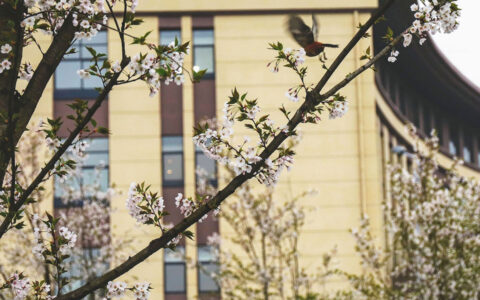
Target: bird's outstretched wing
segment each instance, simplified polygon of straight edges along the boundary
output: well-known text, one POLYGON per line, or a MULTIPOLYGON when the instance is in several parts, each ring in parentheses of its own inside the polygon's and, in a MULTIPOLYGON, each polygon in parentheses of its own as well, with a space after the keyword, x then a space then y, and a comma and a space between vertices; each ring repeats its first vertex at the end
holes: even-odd
POLYGON ((307 26, 299 16, 295 15, 290 15, 288 21, 288 29, 292 36, 300 45, 301 46, 305 48, 308 45, 312 44, 314 41, 314 34, 309 26, 307 26))
POLYGON ((313 13, 312 16, 312 31, 314 38, 315 41, 319 39, 318 38, 319 30, 320 26, 317 20, 317 19, 313 13))

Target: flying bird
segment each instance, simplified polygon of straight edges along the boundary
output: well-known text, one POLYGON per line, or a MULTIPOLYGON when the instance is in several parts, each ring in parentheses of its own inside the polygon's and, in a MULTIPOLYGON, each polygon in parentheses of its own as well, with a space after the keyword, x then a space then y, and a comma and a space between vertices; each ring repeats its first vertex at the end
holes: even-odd
POLYGON ((317 41, 319 28, 318 23, 314 15, 312 13, 312 28, 305 24, 303 20, 299 16, 295 15, 290 15, 288 21, 288 29, 292 36, 299 45, 303 47, 305 51, 307 56, 313 57, 318 55, 322 53, 326 47, 334 48, 338 48, 338 45, 332 44, 322 43, 317 41))

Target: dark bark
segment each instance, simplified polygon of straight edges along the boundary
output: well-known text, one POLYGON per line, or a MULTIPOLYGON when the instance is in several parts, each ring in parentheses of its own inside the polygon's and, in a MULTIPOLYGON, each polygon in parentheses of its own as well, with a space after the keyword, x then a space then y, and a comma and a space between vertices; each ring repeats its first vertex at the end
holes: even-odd
MULTIPOLYGON (((12 224, 11 223, 19 209, 22 207, 33 192, 42 182, 47 174, 54 168, 56 163, 72 143, 77 136, 90 121, 92 117, 100 106, 102 102, 106 99, 109 93, 116 84, 120 73, 115 73, 112 77, 109 82, 101 92, 93 104, 88 110, 84 118, 77 126, 44 167, 33 181, 21 195, 21 197, 14 203, 6 216, 0 226, 0 240, 12 224)), ((121 63, 122 71, 129 62, 129 59, 123 59, 121 63)))
POLYGON ((0 29, 1 45, 8 44, 12 47, 12 51, 7 55, 7 59, 11 62, 10 70, 4 70, 0 76, 0 186, 3 186, 3 180, 6 173, 9 161, 12 156, 11 150, 12 146, 17 144, 12 139, 14 127, 14 115, 18 109, 17 105, 15 89, 18 71, 21 63, 23 50, 23 29, 20 25, 23 17, 24 10, 23 1, 16 3, 13 1, 0 2, 0 29))
MULTIPOLYGON (((28 124, 48 82, 54 73, 58 65, 69 48, 74 38, 75 29, 73 25, 71 15, 65 19, 64 25, 60 29, 37 67, 22 96, 15 100, 15 110, 16 116, 15 127, 13 133, 13 144, 17 144, 21 136, 26 129, 28 124)), ((3 84, 3 80, 0 80, 0 113, 5 113, 4 104, 8 105, 8 98, 16 95, 15 89, 15 85, 18 72, 18 67, 15 72, 11 72, 15 78, 7 89, 3 84)), ((5 153, 1 146, 0 157, 0 183, 3 182, 5 172, 9 159, 9 148, 5 153)), ((4 140, 8 137, 7 130, 2 130, 0 126, 0 139, 2 146, 4 140)), ((23 30, 19 30, 20 46, 22 49, 23 39, 23 30)), ((16 53, 16 60, 21 60, 21 51, 19 56, 16 53)))

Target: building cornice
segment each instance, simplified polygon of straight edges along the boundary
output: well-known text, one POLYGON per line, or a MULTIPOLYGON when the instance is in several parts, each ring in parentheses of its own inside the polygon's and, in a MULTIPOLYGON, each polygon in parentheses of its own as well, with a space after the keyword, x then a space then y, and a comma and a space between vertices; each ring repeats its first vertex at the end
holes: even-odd
MULTIPOLYGON (((377 112, 387 123, 386 125, 398 135, 401 139, 409 144, 409 146, 414 146, 416 141, 408 134, 405 128, 408 122, 404 117, 389 104, 389 100, 385 99, 385 94, 378 88, 376 88, 375 99, 377 112)), ((466 165, 462 165, 458 167, 459 173, 463 176, 480 180, 480 169, 466 165)), ((454 161, 446 152, 440 151, 437 157, 439 165, 445 169, 449 169, 453 165, 454 161)), ((420 151, 425 151, 426 147, 424 142, 420 139, 419 144, 420 151)))

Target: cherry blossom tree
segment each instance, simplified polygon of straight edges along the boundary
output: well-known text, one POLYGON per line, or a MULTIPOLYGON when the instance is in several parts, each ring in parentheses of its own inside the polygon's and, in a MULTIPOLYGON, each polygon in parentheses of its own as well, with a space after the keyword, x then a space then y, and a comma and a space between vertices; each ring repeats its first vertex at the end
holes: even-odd
MULTIPOLYGON (((147 32, 144 36, 132 36, 129 30, 143 21, 135 17, 137 0, 110 1, 106 0, 4 0, 0 2, 0 138, 0 201, 1 207, 0 240, 14 229, 22 230, 25 226, 33 203, 38 202, 37 193, 51 176, 66 177, 78 167, 76 162, 65 155, 68 149, 80 148, 83 139, 93 133, 108 134, 107 130, 99 126, 92 117, 113 88, 139 80, 144 81, 152 96, 158 92, 161 80, 181 84, 185 78, 194 81, 200 80, 206 70, 184 70, 183 59, 189 52, 189 43, 180 44, 176 41, 167 46, 146 43, 147 32), (74 41, 94 37, 102 27, 107 27, 107 19, 112 19, 114 25, 110 29, 117 33, 121 44, 121 58, 118 62, 107 59, 105 53, 98 53, 92 48, 87 48, 92 57, 90 67, 77 71, 80 77, 98 77, 102 83, 97 97, 90 107, 80 99, 71 104, 74 114, 67 116, 76 125, 65 140, 58 139, 58 133, 63 124, 62 119, 49 119, 42 129, 46 136, 45 142, 55 150, 31 181, 23 183, 18 179, 21 162, 16 160, 16 151, 20 138, 25 132, 46 85, 63 57, 73 52, 72 47, 74 41), (31 43, 43 56, 37 66, 30 65, 23 56, 23 48, 31 43), (50 45, 45 50, 36 42, 37 33, 51 35, 50 45), (127 43, 139 44, 145 50, 132 56, 127 55, 127 43), (19 80, 27 80, 26 87, 21 90, 19 80)), ((141 250, 116 266, 66 294, 62 287, 68 284, 66 264, 79 236, 56 216, 40 213, 34 223, 35 252, 54 267, 55 290, 44 280, 33 278, 21 269, 6 278, 0 289, 10 289, 16 299, 24 299, 28 296, 38 299, 79 299, 101 288, 106 288, 108 299, 130 293, 137 299, 148 299, 150 284, 141 282, 131 286, 115 280, 159 250, 168 247, 173 248, 182 237, 192 238, 193 234, 187 228, 205 218, 209 211, 217 210, 224 200, 249 179, 255 178, 266 186, 274 186, 283 170, 292 165, 295 152, 283 143, 297 134, 296 129, 302 123, 320 123, 320 115, 326 110, 332 118, 341 117, 347 110, 347 99, 338 92, 360 74, 370 68, 380 59, 390 53, 390 62, 398 55, 397 45, 402 39, 407 47, 414 35, 421 43, 428 33, 449 32, 457 27, 458 8, 453 0, 421 0, 421 6, 411 6, 417 21, 397 35, 390 31, 386 35, 386 46, 372 58, 367 50, 363 58, 368 62, 325 91, 325 86, 350 52, 395 0, 386 0, 365 24, 361 24, 356 34, 329 66, 324 63, 325 72, 320 80, 307 77, 307 67, 303 66, 305 49, 287 49, 279 42, 269 44, 276 56, 271 64, 276 72, 281 65, 298 75, 299 83, 287 92, 288 97, 295 102, 303 100, 296 111, 287 111, 284 107, 280 107, 286 122, 278 126, 268 115, 261 115, 260 101, 248 98, 246 93, 235 90, 225 105, 222 123, 215 129, 200 124, 195 130, 194 142, 211 158, 234 169, 236 176, 212 197, 196 199, 180 195, 174 200, 185 218, 173 227, 165 225, 162 218, 167 214, 163 203, 174 199, 163 199, 146 183, 132 184, 127 199, 127 207, 131 215, 141 224, 157 227, 161 236, 153 240, 141 250), (256 141, 245 140, 239 144, 233 137, 234 123, 241 123, 257 135, 256 141)))
POLYGON ((248 183, 241 186, 229 201, 222 206, 222 210, 218 216, 234 234, 221 238, 217 232, 208 237, 208 241, 213 259, 217 262, 218 268, 217 272, 212 272, 202 267, 201 263, 193 264, 216 282, 224 296, 229 299, 317 299, 323 291, 325 280, 331 275, 330 265, 337 249, 333 248, 331 253, 326 253, 323 258, 322 266, 318 268, 307 268, 300 258, 298 246, 307 210, 298 203, 303 197, 313 197, 315 191, 305 192, 293 198, 282 199, 274 198, 274 189, 266 187, 264 193, 254 193, 248 183))
MULTIPOLYGON (((379 244, 370 231, 368 216, 364 217, 359 228, 353 229, 352 234, 356 241, 356 246, 364 271, 361 275, 339 272, 349 279, 353 288, 352 295, 366 299, 477 299, 480 293, 480 262, 479 258, 480 248, 480 185, 476 180, 460 176, 457 172, 456 167, 460 161, 456 161, 449 170, 439 168, 436 157, 439 147, 438 138, 434 135, 426 140, 426 148, 421 151, 419 146, 411 156, 412 166, 408 168, 393 164, 389 170, 391 185, 391 198, 383 202, 383 211, 385 216, 386 242, 385 246, 379 244)), ((411 130, 413 137, 418 140, 414 130, 411 130)))
MULTIPOLYGON (((110 231, 109 219, 112 213, 110 206, 110 199, 115 190, 110 187, 104 192, 99 184, 102 165, 95 166, 94 180, 87 180, 82 170, 82 166, 88 157, 84 150, 90 146, 85 140, 76 145, 76 149, 69 149, 67 153, 68 157, 76 162, 77 168, 64 177, 56 179, 56 189, 55 193, 62 205, 58 212, 59 226, 67 228, 76 234, 75 245, 68 254, 72 257, 64 261, 67 279, 72 283, 85 282, 107 271, 110 265, 115 265, 122 261, 132 253, 134 240, 113 236, 114 232, 110 231)), ((43 256, 45 249, 44 242, 47 238, 48 233, 36 229, 41 227, 39 220, 39 216, 47 198, 45 190, 38 189, 36 197, 38 201, 30 205, 25 217, 27 221, 27 227, 20 229, 13 228, 9 233, 9 242, 0 244, 0 252, 4 260, 1 266, 0 273, 4 279, 20 268, 25 273, 36 278, 40 278, 50 285, 50 289, 55 289, 56 280, 52 278, 54 269, 60 266, 50 264, 43 256)), ((50 151, 41 148, 44 144, 45 136, 38 126, 28 131, 22 136, 16 159, 23 162, 18 170, 18 180, 22 183, 29 183, 40 168, 43 156, 50 151)), ((13 298, 9 289, 0 290, 0 295, 9 298, 13 298)), ((90 294, 88 299, 99 299, 103 291, 99 293, 90 294)), ((66 289, 73 289, 68 284, 66 289)))

